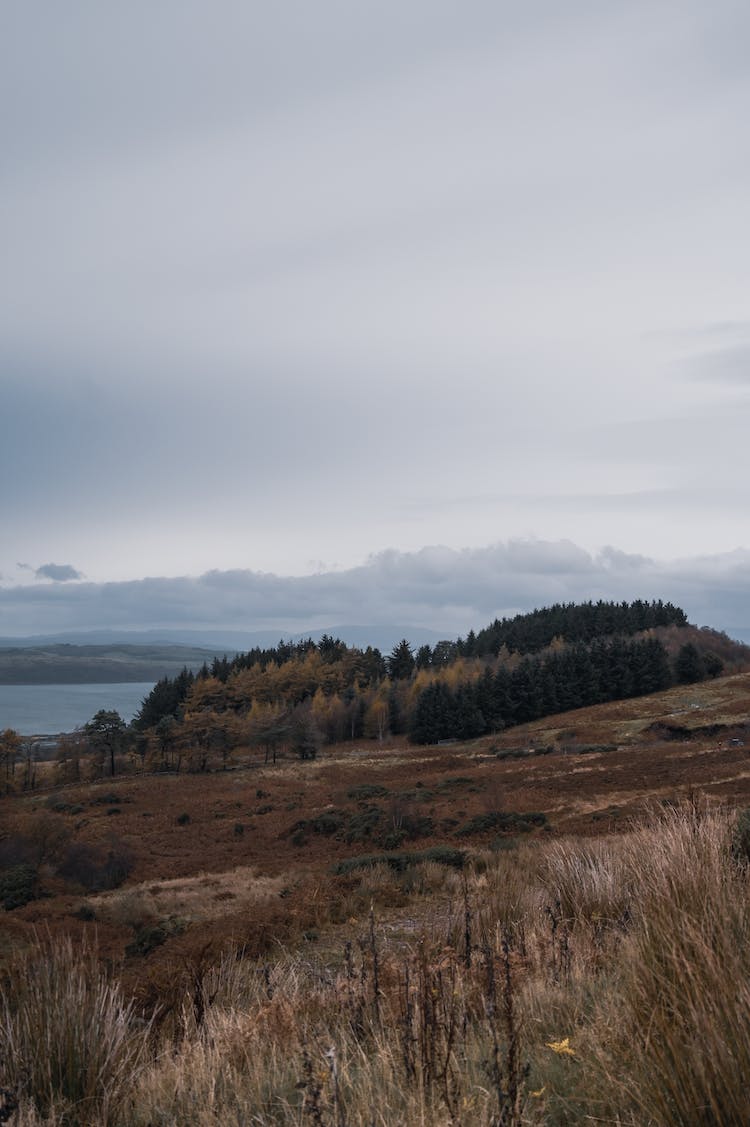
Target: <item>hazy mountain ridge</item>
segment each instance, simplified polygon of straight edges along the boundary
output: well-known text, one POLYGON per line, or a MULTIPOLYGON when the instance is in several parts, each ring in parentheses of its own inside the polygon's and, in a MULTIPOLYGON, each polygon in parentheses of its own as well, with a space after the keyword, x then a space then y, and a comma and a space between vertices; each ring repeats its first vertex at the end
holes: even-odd
POLYGON ((164 676, 176 676, 184 666, 195 671, 213 660, 216 651, 193 646, 163 645, 75 645, 63 643, 41 646, 9 647, 0 648, 0 684, 72 684, 140 682, 155 681, 164 676))
MULTIPOLYGON (((0 684, 69 684, 156 681, 165 676, 175 677, 184 666, 196 672, 205 662, 210 666, 215 657, 231 656, 258 646, 275 646, 281 639, 276 631, 181 631, 135 631, 126 635, 113 631, 102 631, 0 639, 0 684)), ((415 645, 436 641, 446 636, 435 631, 399 626, 388 627, 342 626, 328 632, 354 646, 374 645, 386 651, 406 635, 415 645)), ((285 640, 296 642, 311 637, 317 641, 327 631, 313 630, 285 636, 285 640)))

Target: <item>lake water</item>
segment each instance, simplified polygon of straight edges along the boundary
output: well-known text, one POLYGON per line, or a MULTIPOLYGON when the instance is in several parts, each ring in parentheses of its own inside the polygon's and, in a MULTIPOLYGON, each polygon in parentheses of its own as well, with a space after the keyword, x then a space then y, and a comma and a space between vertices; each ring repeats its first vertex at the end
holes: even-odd
POLYGON ((135 683, 48 685, 0 685, 0 731, 10 727, 23 735, 57 734, 70 731, 85 724, 101 709, 117 711, 127 723, 139 711, 142 700, 151 692, 154 682, 135 683))

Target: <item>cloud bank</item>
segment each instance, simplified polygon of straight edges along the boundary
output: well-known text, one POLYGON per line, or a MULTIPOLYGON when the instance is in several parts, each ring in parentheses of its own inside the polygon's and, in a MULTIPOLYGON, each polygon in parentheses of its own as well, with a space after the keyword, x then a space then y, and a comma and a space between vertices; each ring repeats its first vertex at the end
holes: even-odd
POLYGON ((665 561, 608 547, 594 554, 567 540, 512 539, 482 548, 458 550, 434 545, 415 552, 384 551, 353 568, 292 577, 241 569, 208 571, 198 576, 154 577, 131 581, 28 584, 0 587, 0 637, 92 630, 193 629, 273 630, 287 634, 327 628, 343 623, 431 628, 451 638, 487 624, 496 616, 511 615, 555 602, 662 598, 683 606, 691 621, 735 633, 750 626, 750 550, 665 561))
MULTIPOLYGON (((343 575, 375 548, 478 547, 497 537, 569 538, 594 553, 603 543, 656 557, 730 551, 750 505, 750 328, 747 319, 750 165, 749 6, 733 0, 558 1, 324 0, 263 4, 237 0, 131 0, 126 4, 69 1, 3 4, 0 43, 0 373, 0 573, 13 577, 14 560, 74 560, 97 582, 207 573, 213 567, 301 575, 319 558, 343 575)), ((248 577, 250 615, 265 611, 258 577, 248 577)), ((475 605, 462 589, 456 617, 495 608, 475 605)), ((102 587, 90 603, 107 613, 115 589, 102 587)))

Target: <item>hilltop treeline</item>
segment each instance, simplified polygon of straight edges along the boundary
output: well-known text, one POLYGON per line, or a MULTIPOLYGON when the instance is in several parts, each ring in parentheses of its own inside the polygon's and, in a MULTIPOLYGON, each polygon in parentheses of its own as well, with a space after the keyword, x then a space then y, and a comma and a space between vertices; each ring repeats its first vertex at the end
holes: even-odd
POLYGON ((282 746, 310 759, 322 743, 406 733, 416 743, 477 736, 563 710, 658 691, 677 681, 694 681, 721 671, 722 663, 689 641, 676 650, 674 641, 687 627, 685 612, 669 603, 637 601, 633 603, 562 604, 495 622, 482 631, 414 650, 404 639, 386 657, 374 648, 358 649, 330 636, 254 649, 230 659, 218 658, 195 674, 185 669, 178 677, 160 679, 144 702, 133 726, 164 766, 179 766, 184 756, 199 770, 216 751, 225 754, 235 745, 255 745, 273 757, 282 746), (669 636, 672 657, 658 636, 669 636))
POLYGON ((496 620, 476 635, 475 650, 477 654, 498 654, 504 646, 511 652, 528 653, 539 653, 557 637, 569 642, 591 643, 596 638, 618 635, 629 636, 658 627, 687 625, 687 618, 683 610, 669 602, 637 600, 631 603, 589 602, 581 604, 558 604, 509 619, 496 620))

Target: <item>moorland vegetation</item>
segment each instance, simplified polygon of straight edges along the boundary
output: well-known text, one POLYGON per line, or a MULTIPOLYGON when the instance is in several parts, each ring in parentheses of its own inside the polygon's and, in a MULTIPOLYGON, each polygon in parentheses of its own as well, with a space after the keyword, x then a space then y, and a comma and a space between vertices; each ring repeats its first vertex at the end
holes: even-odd
POLYGON ((125 985, 116 967, 98 957, 95 936, 76 942, 43 932, 8 961, 0 1003, 0 1077, 7 1120, 29 1127, 48 1125, 264 1125, 486 1127, 602 1122, 626 1125, 739 1127, 747 1122, 746 1074, 750 1066, 750 918, 746 821, 695 803, 656 811, 627 836, 529 843, 497 852, 477 850, 459 868, 423 858, 401 872, 381 863, 363 870, 347 891, 348 922, 324 943, 253 959, 237 944, 196 950, 158 972, 144 965, 140 979, 125 985), (394 918, 392 905, 407 899, 410 911, 394 918))
POLYGON ((101 713, 48 764, 28 764, 17 746, 0 803, 0 1120, 14 1127, 220 1125, 351 1127, 513 1127, 604 1122, 630 1127, 746 1124, 750 1037, 750 730, 748 654, 718 633, 694 629, 667 603, 550 608, 417 653, 403 642, 386 658, 330 638, 246 655, 157 683, 132 731, 114 714, 101 713), (418 731, 437 693, 454 732, 418 731), (483 714, 484 728, 471 736, 459 725, 466 699, 483 714))

